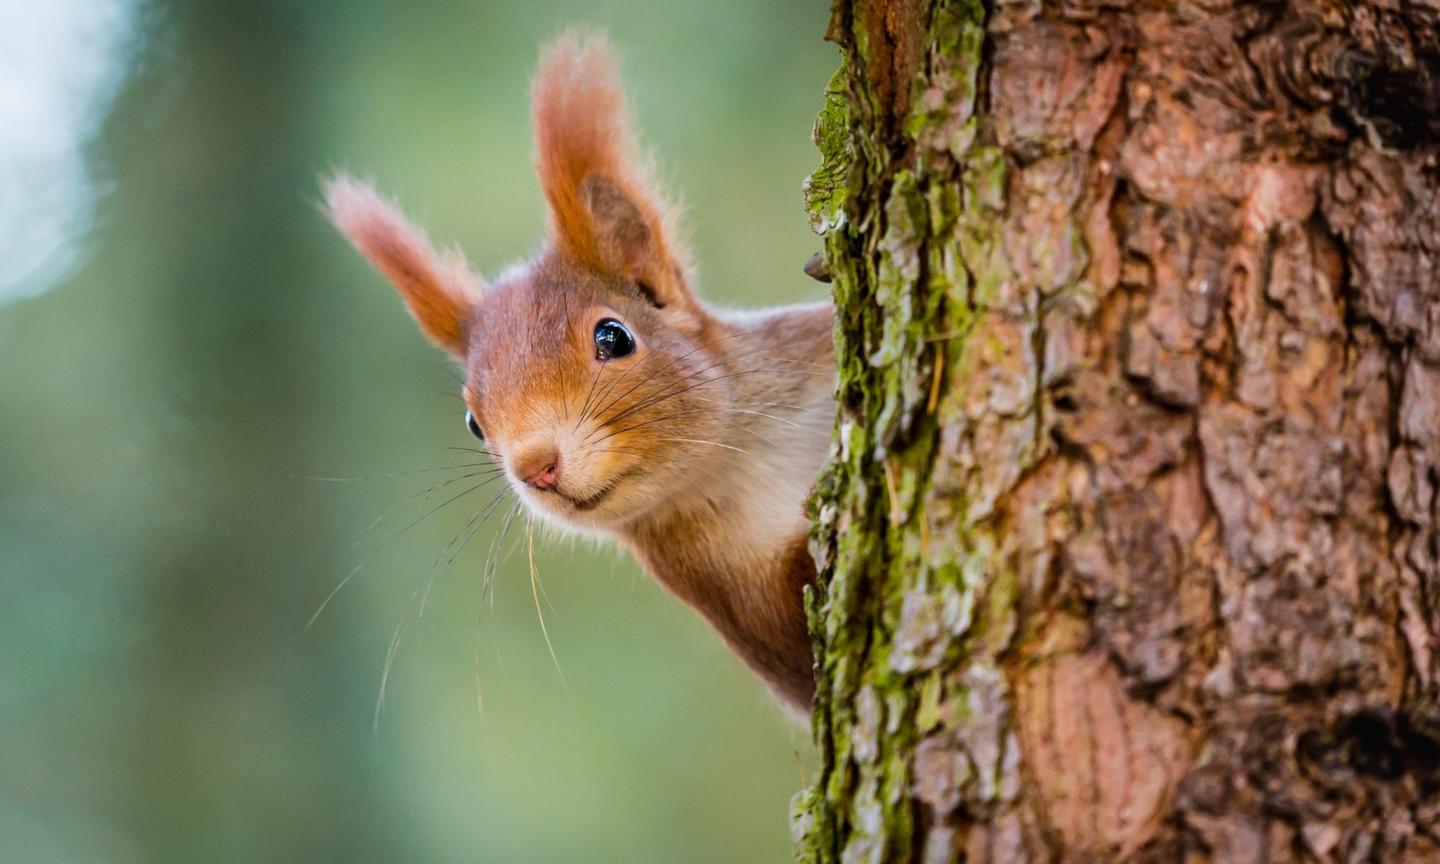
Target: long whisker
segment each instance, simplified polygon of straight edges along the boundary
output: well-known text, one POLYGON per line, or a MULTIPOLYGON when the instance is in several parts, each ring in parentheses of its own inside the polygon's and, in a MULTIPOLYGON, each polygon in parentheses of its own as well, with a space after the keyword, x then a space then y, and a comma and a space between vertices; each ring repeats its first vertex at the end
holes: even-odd
MULTIPOLYGON (((811 429, 784 418, 760 412, 721 407, 717 406, 691 409, 660 416, 621 428, 609 431, 605 436, 581 445, 580 449, 585 449, 601 443, 614 436, 657 423, 691 415, 709 413, 733 413, 756 416, 777 421, 797 429, 819 435, 829 432, 818 427, 811 429)), ((775 444, 773 440, 754 429, 742 426, 740 430, 768 443, 775 444)))
POLYGON ((481 670, 480 645, 486 594, 491 592, 495 565, 499 562, 495 558, 497 543, 502 544, 516 515, 522 506, 521 502, 517 500, 509 509, 500 529, 492 538, 482 570, 482 591, 481 601, 476 611, 475 624, 474 657, 474 675, 477 707, 482 723, 485 715, 481 670))
MULTIPOLYGON (((307 621, 301 633, 308 632, 328 606, 346 585, 380 552, 402 536, 421 521, 446 505, 442 504, 383 542, 368 554, 365 558, 343 577, 324 599, 307 621)), ((386 517, 403 503, 447 485, 477 476, 477 474, 448 479, 404 498, 388 509, 373 521, 361 534, 367 533, 375 527, 386 517)), ((487 484, 495 478, 491 477, 451 499, 451 501, 487 484)), ((352 548, 361 542, 358 538, 352 548)))
POLYGON ((600 365, 596 370, 589 391, 580 411, 579 416, 576 421, 575 427, 578 428, 579 424, 586 418, 590 401, 594 394, 596 387, 609 360, 609 357, 603 359, 600 365))
MULTIPOLYGON (((623 370, 618 376, 607 382, 599 392, 593 407, 596 415, 605 409, 610 403, 606 401, 612 392, 632 374, 644 367, 645 363, 655 356, 655 352, 647 348, 641 356, 630 367, 623 370)), ((583 414, 578 417, 571 430, 578 429, 580 424, 590 415, 583 414)))
POLYGON ((656 424, 669 421, 712 409, 699 409, 676 412, 647 419, 619 429, 614 429, 595 441, 583 444, 581 449, 587 448, 594 445, 603 443, 610 438, 624 433, 656 424))
POLYGON ((488 595, 492 604, 494 595, 493 589, 495 572, 500 560, 496 555, 497 548, 503 549, 503 545, 508 535, 513 522, 523 506, 518 499, 508 513, 502 525, 501 531, 493 538, 486 557, 485 567, 482 572, 482 595, 488 595))
POLYGON ((656 375, 670 368, 701 350, 708 347, 712 347, 728 339, 735 338, 744 334, 738 333, 732 333, 695 346, 682 354, 674 358, 668 363, 654 370, 644 379, 638 382, 627 391, 604 405, 596 413, 602 413, 631 394, 639 387, 651 380, 656 375))
POLYGON ((367 481, 372 480, 411 476, 418 474, 478 467, 483 467, 490 463, 469 463, 465 464, 438 466, 404 471, 348 477, 340 477, 290 474, 290 478, 310 481, 331 483, 367 481))
POLYGON ((438 505, 405 527, 400 533, 402 535, 412 529, 435 513, 457 500, 501 478, 499 474, 489 477, 478 484, 467 489, 457 494, 438 505))
POLYGON ((392 635, 387 651, 381 678, 377 700, 372 719, 372 733, 378 736, 380 720, 384 712, 384 707, 389 675, 393 666, 394 659, 397 656, 404 630, 409 622, 409 618, 402 618, 392 635))
POLYGON ((771 401, 761 402, 729 402, 697 395, 696 400, 718 404, 723 404, 730 407, 754 409, 765 408, 781 408, 801 412, 807 411, 810 406, 791 403, 771 401))
MULTIPOLYGON (((614 447, 607 447, 605 448, 599 448, 594 451, 598 453, 605 452, 619 452, 642 457, 650 455, 646 453, 632 448, 614 447)), ((588 449, 591 445, 584 445, 581 449, 588 449)))
POLYGON ((744 454, 749 455, 749 451, 730 445, 707 440, 679 437, 658 438, 657 440, 673 441, 709 445, 730 450, 744 454))
MULTIPOLYGON (((696 378, 723 367, 721 362, 716 362, 693 371, 681 377, 676 381, 661 385, 658 391, 642 397, 636 404, 620 411, 597 425, 602 428, 611 424, 627 415, 664 399, 684 392, 688 389, 685 385, 694 382, 696 378)), ((719 380, 719 377, 710 379, 702 379, 701 383, 711 380, 719 380)))
POLYGON ((739 408, 718 406, 710 408, 695 409, 698 412, 713 411, 717 412, 741 414, 759 417, 776 421, 795 428, 803 428, 801 425, 789 419, 764 412, 739 408))
MULTIPOLYGON (((720 381, 739 377, 749 374, 755 374, 776 371, 768 369, 748 369, 716 376, 643 400, 611 417, 597 428, 596 432, 601 430, 631 414, 698 388, 716 383, 720 381)), ((587 441, 596 433, 592 432, 587 441)))
POLYGON ((493 460, 498 460, 499 456, 493 452, 487 449, 479 449, 471 447, 447 446, 443 449, 447 450, 478 454, 486 456, 493 460))
POLYGON ((412 595, 412 600, 417 600, 410 613, 402 617, 393 634, 385 659, 373 721, 375 731, 378 735, 379 720, 383 713, 389 677, 399 650, 405 629, 411 622, 417 622, 423 617, 431 591, 440 577, 468 543, 509 488, 502 488, 461 530, 442 551, 431 568, 431 572, 412 595), (453 546, 455 552, 447 556, 453 546))
MULTIPOLYGON (((482 573, 482 597, 476 612, 474 658, 477 707, 483 722, 485 713, 480 667, 480 641, 487 594, 493 609, 494 593, 493 589, 495 570, 499 560, 496 556, 496 549, 502 547, 516 516, 522 508, 522 503, 517 499, 509 510, 502 524, 502 529, 492 538, 482 573)), ((502 677, 508 680, 497 640, 495 645, 497 661, 501 669, 502 677)))
MULTIPOLYGON (((656 369, 629 389, 599 407, 596 413, 601 414, 625 398, 659 374, 704 348, 712 347, 726 340, 752 335, 742 331, 725 335, 698 345, 673 359, 668 363, 656 369)), ((749 370, 744 371, 770 371, 779 373, 830 376, 834 375, 833 369, 825 364, 778 356, 770 352, 756 350, 747 352, 737 357, 729 358, 732 362, 754 357, 764 358, 775 362, 811 366, 820 371, 803 371, 791 369, 749 370)), ((718 363, 684 376, 683 381, 718 367, 718 363)), ((615 417, 598 425, 603 426, 619 418, 615 417)))
POLYGON ((434 491, 468 479, 483 477, 488 480, 498 472, 489 468, 483 468, 482 470, 460 475, 435 483, 417 492, 404 496, 372 520, 355 540, 351 547, 352 551, 362 543, 369 533, 398 508, 414 499, 428 494, 434 491))
POLYGON ((508 488, 503 487, 475 516, 470 519, 461 530, 441 552, 432 566, 431 572, 423 583, 423 593, 417 585, 419 596, 416 616, 417 620, 423 616, 431 591, 438 580, 459 555, 477 531, 482 527, 500 499, 508 492, 508 488))
MULTIPOLYGON (((745 335, 741 333, 733 333, 695 346, 683 354, 671 359, 669 363, 652 370, 649 375, 637 382, 628 390, 607 402, 605 398, 627 377, 642 368, 647 361, 658 355, 653 349, 647 349, 644 355, 632 366, 625 370, 605 387, 595 405, 594 414, 600 414, 652 379, 657 375, 704 348, 711 347, 725 340, 745 335)), ((575 428, 587 417, 583 414, 577 421, 575 428)))
POLYGON ((368 556, 359 564, 346 574, 324 599, 307 621, 301 633, 307 633, 332 601, 340 592, 360 571, 373 555, 368 556))
POLYGON ((567 697, 570 698, 568 686, 549 635, 541 609, 538 586, 538 578, 534 555, 534 517, 529 517, 527 521, 527 541, 529 560, 529 568, 533 599, 543 637, 548 650, 567 697))

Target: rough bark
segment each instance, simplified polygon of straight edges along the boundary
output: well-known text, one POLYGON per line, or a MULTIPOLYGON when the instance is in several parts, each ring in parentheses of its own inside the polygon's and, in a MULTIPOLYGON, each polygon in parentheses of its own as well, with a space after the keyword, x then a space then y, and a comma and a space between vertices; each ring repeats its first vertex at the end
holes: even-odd
POLYGON ((814 723, 822 774, 794 803, 800 861, 1440 862, 1440 284, 1440 5, 1433 0, 1148 3, 836 0, 829 34, 844 54, 815 131, 824 158, 806 197, 835 283, 841 413, 834 449, 811 505, 820 582, 811 609, 820 675, 814 723))

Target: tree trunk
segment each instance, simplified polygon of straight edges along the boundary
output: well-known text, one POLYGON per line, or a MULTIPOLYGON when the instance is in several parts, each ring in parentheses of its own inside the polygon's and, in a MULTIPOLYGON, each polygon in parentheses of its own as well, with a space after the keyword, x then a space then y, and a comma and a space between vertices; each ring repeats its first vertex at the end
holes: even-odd
POLYGON ((820 676, 814 721, 822 772, 793 810, 802 862, 1440 862, 1440 297, 1440 5, 1435 0, 1148 3, 837 0, 829 34, 844 53, 815 132, 824 158, 806 193, 836 291, 841 414, 835 449, 812 502, 821 586, 811 606, 820 676))

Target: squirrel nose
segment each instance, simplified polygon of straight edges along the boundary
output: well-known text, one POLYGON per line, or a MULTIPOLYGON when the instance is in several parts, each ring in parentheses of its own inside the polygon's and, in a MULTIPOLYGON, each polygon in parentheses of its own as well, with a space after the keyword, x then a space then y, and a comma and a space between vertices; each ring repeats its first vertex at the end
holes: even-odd
POLYGON ((536 489, 545 490, 554 488, 558 482, 559 452, 552 444, 529 450, 519 455, 514 462, 513 470, 526 484, 536 489))

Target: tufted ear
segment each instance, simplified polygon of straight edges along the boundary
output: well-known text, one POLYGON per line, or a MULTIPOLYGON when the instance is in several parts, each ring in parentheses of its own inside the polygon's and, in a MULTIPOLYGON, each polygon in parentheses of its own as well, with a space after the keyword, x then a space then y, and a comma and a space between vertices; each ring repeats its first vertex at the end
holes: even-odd
POLYGON ((457 252, 436 253, 421 229, 411 224, 394 204, 380 196, 372 186, 342 174, 325 183, 325 206, 330 219, 364 257, 393 284, 427 337, 438 346, 459 358, 465 355, 472 310, 483 290, 483 281, 470 270, 463 256, 457 252))
POLYGON ((558 248, 584 266, 634 281, 656 306, 695 307, 687 281, 685 256, 675 238, 670 214, 643 164, 637 159, 626 121, 623 99, 607 46, 599 36, 584 40, 572 33, 561 37, 544 52, 531 91, 537 150, 537 168, 549 209, 551 237, 558 248))

